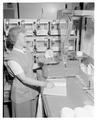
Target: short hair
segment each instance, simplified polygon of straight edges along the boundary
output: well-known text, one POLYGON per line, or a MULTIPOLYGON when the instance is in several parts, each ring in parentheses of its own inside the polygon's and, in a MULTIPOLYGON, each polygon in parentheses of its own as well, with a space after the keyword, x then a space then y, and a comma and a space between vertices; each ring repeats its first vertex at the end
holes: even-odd
POLYGON ((15 44, 17 40, 17 37, 19 33, 25 33, 26 32, 25 28, 17 26, 18 27, 14 27, 9 30, 8 37, 6 43, 7 44, 12 48, 8 48, 11 49, 12 49, 15 44))

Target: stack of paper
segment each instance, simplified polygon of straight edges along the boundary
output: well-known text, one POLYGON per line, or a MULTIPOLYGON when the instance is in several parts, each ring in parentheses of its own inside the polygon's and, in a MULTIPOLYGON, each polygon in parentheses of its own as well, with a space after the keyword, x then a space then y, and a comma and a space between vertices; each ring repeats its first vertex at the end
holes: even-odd
POLYGON ((62 96, 66 96, 66 92, 67 94, 66 89, 66 79, 64 78, 57 78, 55 79, 48 79, 46 80, 50 81, 54 83, 54 87, 52 88, 44 88, 43 93, 43 94, 50 95, 55 95, 62 96))

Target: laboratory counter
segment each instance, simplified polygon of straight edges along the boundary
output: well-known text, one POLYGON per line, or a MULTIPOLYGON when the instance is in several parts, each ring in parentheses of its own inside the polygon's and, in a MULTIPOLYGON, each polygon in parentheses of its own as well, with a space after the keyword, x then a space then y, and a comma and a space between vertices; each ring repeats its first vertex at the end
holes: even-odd
POLYGON ((44 106, 44 111, 45 109, 46 116, 51 117, 60 117, 61 115, 61 111, 63 107, 66 107, 74 109, 74 108, 79 107, 84 107, 86 105, 93 105, 93 101, 92 100, 88 94, 87 92, 82 89, 83 86, 82 85, 78 79, 79 78, 65 78, 67 79, 66 86, 67 91, 66 96, 62 96, 50 95, 42 95, 42 98, 44 106))
POLYGON ((90 89, 88 92, 88 88, 85 86, 88 86, 88 79, 87 75, 86 78, 82 76, 85 76, 83 72, 80 70, 79 63, 78 61, 70 61, 67 63, 67 67, 62 63, 57 67, 51 66, 47 66, 47 70, 48 69, 46 74, 47 74, 49 79, 54 78, 55 80, 55 74, 57 74, 56 77, 57 78, 60 73, 60 77, 64 77, 66 81, 64 82, 66 82, 66 86, 63 87, 67 87, 66 88, 64 92, 66 92, 65 95, 61 96, 63 95, 51 95, 47 93, 48 94, 44 94, 44 90, 41 91, 43 91, 42 94, 42 100, 45 113, 47 117, 59 117, 61 116, 61 112, 62 108, 66 107, 70 108, 74 110, 77 107, 84 107, 86 105, 92 105, 94 104, 93 99, 93 90, 92 93, 90 89), (84 78, 85 78, 87 82, 85 83, 83 79, 84 78), (58 73, 57 68, 59 69, 59 73, 58 75, 57 71, 58 73), (86 87, 86 89, 83 88, 86 87), (63 69, 65 70, 62 70, 63 69))

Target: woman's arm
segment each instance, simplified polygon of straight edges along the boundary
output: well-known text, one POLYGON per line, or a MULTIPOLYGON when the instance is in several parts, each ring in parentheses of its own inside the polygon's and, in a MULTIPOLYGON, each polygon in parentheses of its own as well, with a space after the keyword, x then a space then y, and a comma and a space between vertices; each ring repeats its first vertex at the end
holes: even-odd
POLYGON ((34 86, 32 85, 37 86, 46 87, 47 86, 47 82, 42 81, 38 81, 32 78, 27 77, 24 73, 24 72, 20 74, 19 74, 16 76, 19 80, 25 84, 32 86, 30 85, 34 86))
POLYGON ((52 84, 52 83, 44 81, 38 81, 33 78, 27 77, 24 72, 22 68, 17 62, 13 61, 9 61, 8 64, 8 66, 11 70, 15 76, 16 77, 24 84, 31 86, 35 86, 48 87, 53 85, 49 85, 51 84, 52 84))

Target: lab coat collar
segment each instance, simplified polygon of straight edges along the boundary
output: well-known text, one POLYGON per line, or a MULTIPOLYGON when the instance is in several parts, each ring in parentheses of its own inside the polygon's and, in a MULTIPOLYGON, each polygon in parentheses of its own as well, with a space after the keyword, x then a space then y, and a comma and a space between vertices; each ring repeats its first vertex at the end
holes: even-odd
POLYGON ((19 49, 15 47, 12 49, 15 50, 24 54, 26 53, 26 49, 25 48, 21 49, 19 49))

